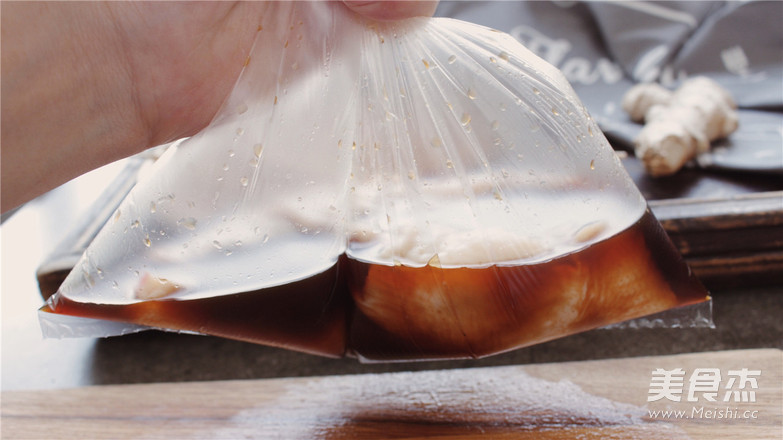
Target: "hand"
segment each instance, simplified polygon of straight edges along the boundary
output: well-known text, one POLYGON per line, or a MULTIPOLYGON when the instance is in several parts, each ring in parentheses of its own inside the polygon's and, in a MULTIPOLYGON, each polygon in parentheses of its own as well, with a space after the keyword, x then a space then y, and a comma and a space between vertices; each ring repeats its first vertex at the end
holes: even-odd
MULTIPOLYGON (((257 25, 267 5, 263 2, 86 2, 74 3, 9 2, 2 5, 2 104, 0 198, 3 212, 92 169, 160 144, 195 134, 208 124, 230 92, 253 42, 257 25)), ((437 3, 401 1, 376 2, 345 1, 349 8, 372 19, 391 20, 433 13, 437 3)))

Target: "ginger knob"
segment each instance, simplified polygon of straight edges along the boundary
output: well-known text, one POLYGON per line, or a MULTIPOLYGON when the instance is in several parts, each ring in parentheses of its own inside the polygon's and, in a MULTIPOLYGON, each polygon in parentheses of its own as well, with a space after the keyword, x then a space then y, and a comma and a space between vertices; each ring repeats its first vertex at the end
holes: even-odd
POLYGON ((645 125, 634 140, 635 154, 643 163, 647 172, 654 176, 662 176, 676 173, 686 163, 701 153, 708 151, 712 141, 726 137, 736 130, 738 126, 737 106, 730 94, 713 80, 705 77, 696 77, 686 81, 672 93, 658 84, 640 84, 630 88, 623 99, 623 108, 633 120, 638 121, 643 118, 645 125))

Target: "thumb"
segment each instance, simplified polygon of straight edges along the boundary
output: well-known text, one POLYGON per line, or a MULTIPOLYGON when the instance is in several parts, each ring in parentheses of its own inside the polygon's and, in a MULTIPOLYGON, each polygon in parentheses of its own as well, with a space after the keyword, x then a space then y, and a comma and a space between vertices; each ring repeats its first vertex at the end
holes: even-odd
POLYGON ((438 0, 423 0, 425 1, 414 0, 358 1, 344 0, 345 5, 350 9, 363 16, 374 20, 385 21, 389 21, 421 16, 432 16, 438 4, 438 0))

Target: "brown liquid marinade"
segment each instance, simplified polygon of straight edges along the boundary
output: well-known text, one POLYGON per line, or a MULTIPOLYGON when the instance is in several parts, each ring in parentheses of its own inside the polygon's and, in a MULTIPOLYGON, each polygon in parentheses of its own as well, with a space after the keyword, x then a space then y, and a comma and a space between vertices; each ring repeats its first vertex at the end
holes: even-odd
POLYGON ((197 300, 158 299, 127 305, 106 305, 74 302, 58 294, 52 305, 55 313, 121 321, 175 330, 186 330, 335 357, 347 355, 373 361, 482 357, 708 299, 706 290, 693 275, 650 211, 631 227, 610 238, 573 253, 541 263, 512 266, 495 265, 484 268, 454 268, 391 266, 367 263, 344 256, 329 270, 296 282, 260 290, 197 300))

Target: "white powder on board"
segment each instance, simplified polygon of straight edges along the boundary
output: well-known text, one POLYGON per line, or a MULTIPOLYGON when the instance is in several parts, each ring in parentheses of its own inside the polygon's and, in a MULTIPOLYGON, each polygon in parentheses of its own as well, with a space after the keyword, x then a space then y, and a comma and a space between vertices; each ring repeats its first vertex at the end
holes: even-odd
POLYGON ((589 394, 569 381, 552 382, 530 376, 514 367, 503 368, 410 372, 329 377, 300 382, 289 386, 274 402, 242 411, 233 417, 228 426, 210 434, 214 438, 270 438, 303 439, 320 438, 364 428, 363 433, 376 432, 387 427, 394 430, 401 426, 407 431, 442 426, 457 429, 464 427, 465 433, 503 428, 530 432, 559 431, 589 427, 607 429, 603 435, 613 432, 613 428, 622 428, 621 432, 645 432, 645 439, 656 432, 662 435, 651 437, 673 439, 686 438, 670 425, 645 421, 646 412, 644 408, 589 394))

